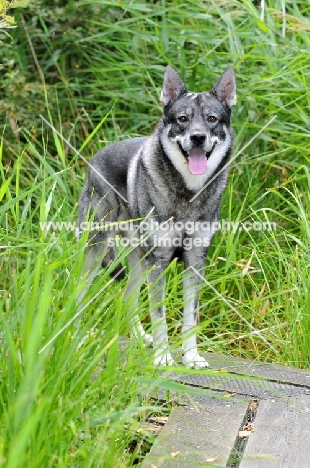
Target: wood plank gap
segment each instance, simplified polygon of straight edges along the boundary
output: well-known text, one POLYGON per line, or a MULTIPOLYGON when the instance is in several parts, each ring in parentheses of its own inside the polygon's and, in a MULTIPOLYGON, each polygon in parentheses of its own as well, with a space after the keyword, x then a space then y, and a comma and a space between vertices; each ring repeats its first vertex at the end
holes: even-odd
MULTIPOLYGON (((240 437, 238 432, 237 436, 226 467, 229 468, 239 468, 240 463, 249 437, 243 437, 245 438, 240 437)), ((257 413, 257 409, 259 404, 258 400, 252 400, 249 404, 243 420, 240 427, 239 431, 245 430, 245 428, 249 428, 254 421, 257 413)))

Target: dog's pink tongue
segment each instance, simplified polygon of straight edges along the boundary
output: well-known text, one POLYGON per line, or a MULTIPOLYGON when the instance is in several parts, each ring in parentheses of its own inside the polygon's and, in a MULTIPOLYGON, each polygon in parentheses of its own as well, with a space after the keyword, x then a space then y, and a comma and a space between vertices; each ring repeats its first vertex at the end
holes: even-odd
POLYGON ((207 164, 207 160, 206 155, 202 150, 198 149, 194 149, 189 152, 188 163, 189 170, 192 174, 197 175, 201 175, 202 173, 203 175, 206 170, 207 164))

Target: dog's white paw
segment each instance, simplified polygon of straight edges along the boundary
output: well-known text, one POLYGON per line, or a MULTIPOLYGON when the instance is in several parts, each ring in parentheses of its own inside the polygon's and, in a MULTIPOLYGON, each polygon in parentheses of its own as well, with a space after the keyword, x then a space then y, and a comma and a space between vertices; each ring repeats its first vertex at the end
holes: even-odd
POLYGON ((155 357, 154 362, 153 361, 154 366, 172 366, 176 365, 176 364, 172 357, 170 353, 165 353, 155 357))
POLYGON ((191 368, 200 369, 204 368, 209 367, 209 365, 205 358, 199 355, 198 353, 194 352, 187 352, 183 355, 182 360, 183 363, 186 367, 191 368))
POLYGON ((145 344, 145 345, 150 346, 152 346, 153 342, 153 338, 151 334, 145 333, 142 337, 145 344))

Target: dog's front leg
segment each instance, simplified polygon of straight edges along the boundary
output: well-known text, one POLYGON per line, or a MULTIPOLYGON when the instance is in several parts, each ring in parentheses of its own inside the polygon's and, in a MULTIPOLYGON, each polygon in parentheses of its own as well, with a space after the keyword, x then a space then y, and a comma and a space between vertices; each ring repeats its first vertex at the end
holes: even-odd
POLYGON ((130 269, 129 277, 124 297, 129 319, 132 337, 137 338, 141 337, 146 345, 151 345, 153 342, 152 336, 146 333, 141 323, 137 312, 138 310, 138 302, 140 291, 144 277, 143 273, 144 269, 143 261, 141 258, 140 251, 137 249, 129 253, 128 257, 129 271, 130 269))
MULTIPOLYGON (((168 329, 166 319, 164 303, 165 289, 165 282, 164 268, 156 265, 149 270, 148 278, 150 309, 150 314, 152 323, 153 337, 153 346, 155 355, 154 360, 154 365, 157 366, 161 365, 168 366, 174 365, 175 363, 169 351, 168 338, 168 329)), ((147 268, 149 269, 151 265, 147 263, 147 268)))
POLYGON ((186 367, 199 369, 201 368, 208 367, 208 362, 198 353, 195 326, 196 328, 199 309, 199 296, 202 285, 202 280, 191 267, 192 265, 202 276, 204 273, 204 260, 195 261, 197 257, 185 254, 185 268, 183 280, 184 313, 184 319, 182 331, 183 337, 183 342, 182 346, 183 350, 183 355, 182 359, 183 363, 186 367))

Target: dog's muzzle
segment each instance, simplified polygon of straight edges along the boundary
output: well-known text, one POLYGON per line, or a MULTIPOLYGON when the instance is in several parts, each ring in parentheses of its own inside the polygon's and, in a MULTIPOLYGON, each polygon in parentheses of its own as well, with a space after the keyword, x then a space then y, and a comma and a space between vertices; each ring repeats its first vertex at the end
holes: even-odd
POLYGON ((207 166, 207 161, 211 154, 216 144, 216 141, 212 146, 209 151, 206 151, 206 146, 207 134, 196 132, 191 134, 189 138, 191 144, 191 148, 187 150, 178 142, 179 147, 185 158, 187 159, 189 172, 194 175, 201 175, 205 173, 207 166))

